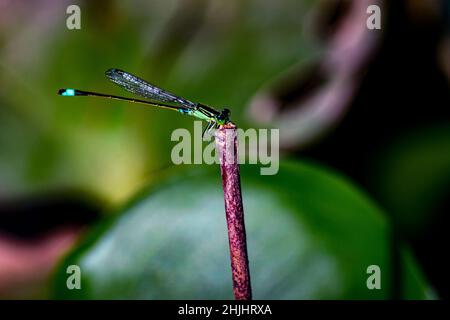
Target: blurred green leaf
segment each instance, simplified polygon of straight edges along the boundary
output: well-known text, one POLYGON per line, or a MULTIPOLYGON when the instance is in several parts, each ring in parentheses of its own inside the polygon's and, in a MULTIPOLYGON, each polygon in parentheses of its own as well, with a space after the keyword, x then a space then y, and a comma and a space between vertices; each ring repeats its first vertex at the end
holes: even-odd
MULTIPOLYGON (((381 211, 363 194, 343 178, 309 164, 282 163, 279 173, 273 176, 260 176, 258 166, 242 166, 242 182, 251 275, 255 299, 378 299, 391 297, 392 271, 389 237, 390 228, 381 211), (381 290, 368 290, 366 284, 368 276, 366 270, 369 265, 378 265, 381 269, 381 290)), ((232 299, 232 287, 222 189, 218 168, 200 167, 182 171, 175 176, 163 179, 158 185, 145 192, 124 210, 94 230, 78 248, 61 263, 55 277, 55 294, 56 298, 109 299, 127 298, 146 299, 232 299), (82 274, 82 290, 68 290, 66 267, 73 264, 80 265, 82 274)), ((412 258, 408 256, 404 261, 405 298, 421 299, 427 297, 427 286, 412 258)))
POLYGON ((450 178, 450 126, 444 125, 425 128, 405 134, 388 144, 381 155, 373 162, 377 164, 374 173, 374 180, 377 194, 389 212, 393 214, 404 232, 410 235, 415 235, 426 227, 435 218, 434 213, 443 207, 449 196, 450 178))

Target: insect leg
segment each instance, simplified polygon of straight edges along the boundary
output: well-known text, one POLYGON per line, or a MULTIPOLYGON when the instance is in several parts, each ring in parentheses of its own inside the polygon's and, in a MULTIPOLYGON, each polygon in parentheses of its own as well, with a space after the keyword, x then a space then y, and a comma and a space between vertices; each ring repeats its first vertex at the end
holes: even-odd
POLYGON ((214 121, 209 121, 202 134, 203 139, 204 138, 206 137, 206 133, 210 134, 210 130, 214 127, 215 123, 214 121))

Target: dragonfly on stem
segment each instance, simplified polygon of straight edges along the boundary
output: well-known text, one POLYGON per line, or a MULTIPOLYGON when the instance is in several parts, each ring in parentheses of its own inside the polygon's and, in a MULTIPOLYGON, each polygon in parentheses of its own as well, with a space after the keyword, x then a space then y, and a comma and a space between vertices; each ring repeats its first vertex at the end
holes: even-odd
POLYGON ((152 101, 143 100, 112 95, 67 88, 59 89, 58 94, 62 96, 92 96, 119 100, 142 104, 160 108, 170 109, 185 114, 190 115, 207 122, 207 126, 203 132, 203 135, 213 129, 217 129, 220 126, 230 123, 230 110, 225 108, 220 112, 208 106, 199 103, 195 103, 159 88, 127 72, 117 69, 110 69, 105 72, 107 78, 121 87, 130 92, 151 100, 152 101))

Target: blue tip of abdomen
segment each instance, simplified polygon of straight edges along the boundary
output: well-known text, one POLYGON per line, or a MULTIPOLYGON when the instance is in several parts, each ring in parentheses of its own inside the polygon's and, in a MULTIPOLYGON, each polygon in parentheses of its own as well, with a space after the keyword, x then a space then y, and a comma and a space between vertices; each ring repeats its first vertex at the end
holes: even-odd
POLYGON ((58 92, 59 95, 66 96, 75 96, 75 90, 73 89, 60 89, 58 92))

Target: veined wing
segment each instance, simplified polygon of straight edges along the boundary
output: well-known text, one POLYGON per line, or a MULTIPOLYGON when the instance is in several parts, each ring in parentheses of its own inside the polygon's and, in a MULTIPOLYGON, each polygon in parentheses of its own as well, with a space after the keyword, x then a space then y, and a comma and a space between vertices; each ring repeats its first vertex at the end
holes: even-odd
POLYGON ((190 101, 175 95, 157 87, 133 75, 121 70, 117 69, 110 69, 105 72, 108 79, 130 92, 156 101, 167 102, 171 103, 180 104, 189 108, 193 108, 197 105, 190 101))

